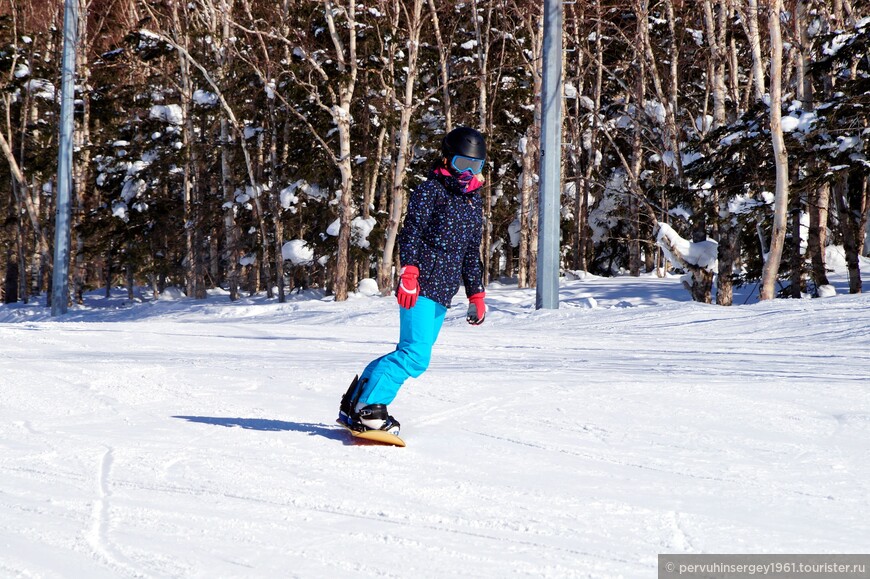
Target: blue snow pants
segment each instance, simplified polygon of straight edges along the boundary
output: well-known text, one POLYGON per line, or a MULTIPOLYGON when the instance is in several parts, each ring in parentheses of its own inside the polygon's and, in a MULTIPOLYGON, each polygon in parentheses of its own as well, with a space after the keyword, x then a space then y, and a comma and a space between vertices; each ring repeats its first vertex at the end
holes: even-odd
POLYGON ((390 404, 407 378, 420 376, 428 367, 433 346, 436 341, 448 308, 422 296, 417 299, 415 306, 409 309, 400 308, 400 340, 395 350, 369 363, 360 377, 360 383, 364 386, 358 402, 360 406, 375 404, 390 404))

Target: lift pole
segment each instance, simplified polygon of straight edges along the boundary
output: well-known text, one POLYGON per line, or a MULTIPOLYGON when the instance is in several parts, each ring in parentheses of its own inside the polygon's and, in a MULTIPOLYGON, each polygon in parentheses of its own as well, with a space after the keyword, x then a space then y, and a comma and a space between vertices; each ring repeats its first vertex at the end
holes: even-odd
POLYGON ((60 124, 55 231, 55 240, 52 285, 51 313, 52 317, 67 313, 69 298, 69 271, 71 232, 71 206, 74 117, 74 99, 78 29, 78 0, 65 0, 64 37, 62 64, 62 79, 60 124))
POLYGON ((542 113, 541 156, 541 173, 539 199, 539 222, 538 263, 536 297, 536 309, 559 309, 559 280, 560 244, 562 105, 563 9, 562 0, 544 0, 544 7, 542 113))

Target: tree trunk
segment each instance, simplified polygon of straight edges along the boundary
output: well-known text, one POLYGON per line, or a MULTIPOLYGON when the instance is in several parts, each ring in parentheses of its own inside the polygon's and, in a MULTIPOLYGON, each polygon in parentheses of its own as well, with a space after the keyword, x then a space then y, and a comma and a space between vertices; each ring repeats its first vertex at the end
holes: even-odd
POLYGON ((386 237, 379 275, 379 286, 383 296, 392 292, 392 267, 398 231, 401 222, 405 204, 405 177, 411 154, 410 125, 414 109, 414 90, 417 78, 420 35, 422 24, 422 0, 414 0, 410 13, 406 13, 408 30, 408 59, 402 101, 399 105, 401 109, 399 124, 399 141, 393 168, 391 192, 391 205, 386 237))
MULTIPOLYGON (((489 116, 489 66, 491 23, 493 8, 493 3, 487 4, 485 21, 482 26, 479 18, 473 18, 475 34, 477 41, 478 79, 478 130, 486 135, 489 116)), ((488 282, 491 239, 491 184, 486 180, 479 194, 484 195, 483 212, 483 226, 481 248, 483 256, 483 283, 485 287, 488 282)), ((477 7, 478 0, 472 0, 472 7, 475 14, 478 12, 477 7)))
POLYGON ((838 179, 834 186, 833 194, 838 214, 840 226, 843 236, 843 242, 849 277, 850 294, 857 294, 862 292, 862 282, 860 272, 856 221, 847 198, 848 190, 848 173, 844 172, 838 179))
POLYGON ((442 102, 445 118, 445 133, 451 131, 453 127, 451 97, 449 87, 449 67, 448 60, 450 55, 450 51, 443 41, 438 14, 434 0, 428 0, 432 22, 435 34, 439 57, 439 70, 441 78, 442 87, 442 102))
POLYGON ((830 185, 826 183, 821 185, 816 189, 810 192, 808 203, 810 222, 808 232, 808 251, 811 262, 811 273, 817 291, 819 287, 829 285, 825 260, 830 193, 830 185))
MULTIPOLYGON (((717 192, 717 213, 718 244, 717 248, 718 270, 716 300, 717 305, 729 306, 733 305, 733 286, 735 265, 739 257, 737 250, 737 239, 738 235, 735 218, 731 213, 729 203, 729 196, 722 192, 717 192)), ((727 22, 726 13, 727 3, 720 3, 719 29, 715 43, 717 56, 713 59, 724 60, 726 27, 727 22)), ((718 90, 714 91, 714 101, 718 93, 724 98, 724 63, 719 69, 722 78, 717 78, 714 84, 719 86, 718 90)), ((734 102, 738 103, 736 66, 732 66, 732 90, 734 102)), ((720 122, 725 122, 724 116, 720 118, 714 115, 714 126, 718 127, 720 122)), ((732 51, 732 61, 737 57, 732 51)))
POLYGON ((593 94, 592 124, 591 129, 587 163, 583 181, 584 186, 578 226, 580 233, 579 256, 579 270, 588 271, 587 256, 590 250, 589 246, 590 242, 588 225, 589 209, 589 199, 592 193, 591 187, 593 173, 599 165, 599 113, 601 106, 603 79, 602 9, 600 0, 595 0, 595 80, 593 94))
POLYGON ((348 296, 349 255, 351 236, 351 223, 353 216, 353 200, 352 191, 353 183, 350 136, 349 102, 344 110, 348 116, 338 118, 338 128, 340 148, 339 167, 341 178, 341 193, 339 199, 339 219, 340 227, 338 239, 338 250, 333 280, 333 290, 336 301, 345 301, 348 296))
MULTIPOLYGON (((646 40, 646 30, 649 25, 648 21, 647 0, 640 0, 638 8, 638 15, 635 39, 636 47, 635 59, 637 68, 633 71, 635 83, 634 103, 637 116, 634 120, 632 140, 631 173, 636 176, 640 175, 643 162, 643 123, 640 117, 644 108, 646 96, 646 48, 651 48, 646 40)), ((640 210, 638 201, 635 196, 630 196, 628 200, 628 221, 627 225, 629 254, 628 267, 630 275, 636 277, 640 276, 640 210)))
POLYGON ((379 129, 373 162, 368 164, 370 170, 366 182, 363 201, 362 213, 364 219, 368 219, 371 215, 378 186, 381 176, 381 170, 385 147, 385 139, 387 132, 387 128, 386 124, 382 124, 379 129))
POLYGON ((537 211, 535 200, 536 192, 534 174, 535 160, 537 149, 536 131, 534 125, 527 128, 524 148, 521 152, 521 163, 522 169, 519 212, 520 235, 518 275, 518 288, 534 287, 533 278, 535 267, 533 256, 537 248, 537 241, 533 229, 533 218, 537 211))
POLYGON ((221 138, 221 180, 224 200, 223 219, 224 223, 225 251, 227 266, 227 279, 230 301, 237 301, 240 297, 240 233, 235 218, 235 198, 229 162, 230 147, 229 124, 226 118, 222 116, 220 123, 221 138))
POLYGON ((862 179, 862 200, 860 224, 856 232, 858 239, 858 254, 866 257, 867 244, 867 240, 870 224, 870 177, 864 175, 862 179))
POLYGON ((770 68, 771 86, 770 126, 776 171, 776 186, 774 208, 774 220, 769 255, 764 265, 761 283, 761 300, 773 299, 776 294, 776 285, 787 227, 787 215, 789 192, 789 180, 788 157, 781 124, 782 92, 782 59, 783 43, 780 25, 780 16, 782 9, 782 0, 772 0, 769 18, 769 23, 771 42, 771 64, 770 68))
MULTIPOLYGON (((194 150, 194 133, 191 106, 194 91, 191 79, 188 59, 180 49, 177 53, 179 68, 182 121, 182 132, 181 139, 184 159, 182 183, 184 226, 184 274, 186 295, 191 298, 197 297, 197 278, 196 273, 198 258, 198 248, 195 241, 195 233, 198 226, 194 197, 196 156, 194 150)), ((187 17, 183 23, 179 16, 177 3, 172 3, 172 14, 171 33, 175 42, 187 51, 189 46, 187 17)))
POLYGON ((6 268, 4 280, 4 288, 3 303, 8 304, 14 303, 18 301, 19 279, 20 270, 14 254, 11 249, 7 249, 6 256, 6 268))
MULTIPOLYGON (((240 298, 241 270, 240 262, 241 254, 241 233, 235 219, 236 207, 234 181, 230 165, 231 129, 227 111, 222 108, 220 115, 220 148, 221 186, 223 201, 223 224, 225 244, 224 250, 227 271, 226 275, 230 301, 235 301, 240 298)), ((218 52, 218 82, 225 83, 229 73, 233 52, 228 49, 232 35, 229 20, 233 1, 221 0, 221 13, 224 17, 220 23, 221 48, 218 52)))
POLYGON ((9 168, 16 185, 11 188, 16 195, 16 199, 25 209, 37 241, 37 253, 45 263, 50 264, 51 260, 48 240, 41 225, 38 206, 31 195, 30 187, 13 153, 9 143, 2 131, 0 131, 0 147, 9 164, 9 168))
MULTIPOLYGON (((714 0, 703 0, 703 19, 709 57, 707 87, 712 96, 713 106, 713 129, 723 126, 726 122, 725 100, 727 91, 725 79, 727 51, 725 41, 726 37, 727 3, 723 0, 716 0, 718 14, 714 9, 714 0)), ((732 230, 727 200, 723 195, 716 195, 715 206, 717 211, 714 229, 718 231, 720 242, 722 238, 722 225, 726 234, 725 247, 720 249, 725 262, 719 264, 720 269, 727 272, 725 276, 720 276, 719 282, 726 287, 717 287, 717 303, 728 306, 733 298, 733 290, 728 287, 734 262, 727 259, 733 255, 733 247, 728 247, 731 243, 732 230)), ((713 272, 699 267, 694 275, 692 290, 694 300, 710 304, 712 293, 713 272)), ((692 225, 692 241, 701 242, 707 240, 707 215, 703 199, 696 200, 692 225)))
POLYGON ((333 121, 338 129, 339 149, 337 163, 341 178, 341 193, 339 199, 339 222, 338 251, 333 279, 333 290, 336 301, 345 301, 348 296, 349 255, 351 236, 351 223, 354 211, 353 200, 353 175, 351 153, 351 106, 354 98, 358 73, 356 5, 355 0, 349 0, 344 12, 348 20, 347 48, 346 49, 333 19, 333 1, 324 0, 325 16, 337 59, 341 79, 338 83, 337 100, 332 107, 333 121))
MULTIPOLYGON (((278 303, 286 303, 283 249, 284 237, 284 225, 282 217, 283 209, 278 192, 270 192, 269 196, 271 215, 272 213, 274 240, 273 253, 278 303)), ((277 176, 278 166, 278 130, 279 122, 273 97, 269 99, 268 114, 270 134, 269 155, 269 163, 272 174, 277 176)))
MULTIPOLYGON (((792 299, 800 299, 801 297, 803 288, 804 258, 802 250, 801 231, 801 196, 795 192, 790 199, 790 205, 791 229, 792 233, 791 240, 790 279, 789 294, 792 299)), ((790 168, 794 174, 797 170, 797 166, 790 168)), ((798 174, 793 176, 797 180, 798 174)))
POLYGON ((765 92, 765 86, 763 68, 763 64, 759 29, 758 24, 758 0, 748 0, 748 9, 746 14, 744 20, 748 22, 748 33, 752 57, 752 82, 754 98, 755 102, 763 100, 765 92))
POLYGON ((528 73, 533 81, 534 122, 527 127, 523 138, 524 146, 520 147, 520 161, 522 173, 520 185, 520 198, 518 219, 520 226, 520 242, 518 250, 518 288, 535 287, 537 268, 537 231, 538 215, 537 200, 539 189, 535 178, 540 157, 539 151, 542 120, 542 105, 541 100, 543 81, 543 10, 532 9, 514 4, 515 16, 520 19, 528 42, 517 46, 524 58, 528 73))
MULTIPOLYGON (((713 0, 704 0, 704 9, 705 35, 707 39, 710 57, 710 68, 713 74, 709 80, 713 102, 713 129, 725 124, 726 120, 725 103, 726 92, 725 75, 725 49, 724 42, 725 32, 722 25, 722 20, 720 16, 718 27, 713 7, 713 0)), ((717 0, 720 15, 726 10, 725 1, 717 0)))
MULTIPOLYGON (((18 215, 16 231, 16 237, 17 253, 19 276, 19 300, 26 303, 28 299, 27 272, 26 261, 26 245, 25 234, 26 226, 20 204, 16 203, 16 208, 18 215)), ((16 186, 13 182, 12 187, 16 186)))
POLYGON ((718 270, 716 301, 717 305, 728 306, 733 305, 733 295, 734 265, 738 258, 736 247, 737 235, 733 218, 728 207, 728 198, 724 195, 720 195, 718 201, 719 242, 717 248, 718 270))

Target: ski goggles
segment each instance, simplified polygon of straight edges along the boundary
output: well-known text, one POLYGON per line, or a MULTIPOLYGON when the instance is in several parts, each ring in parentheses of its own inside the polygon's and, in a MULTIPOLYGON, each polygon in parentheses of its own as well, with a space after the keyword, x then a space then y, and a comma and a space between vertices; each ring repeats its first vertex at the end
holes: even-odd
POLYGON ((484 166, 485 160, 459 155, 454 155, 450 161, 451 167, 459 173, 470 172, 475 175, 480 174, 482 171, 484 166))

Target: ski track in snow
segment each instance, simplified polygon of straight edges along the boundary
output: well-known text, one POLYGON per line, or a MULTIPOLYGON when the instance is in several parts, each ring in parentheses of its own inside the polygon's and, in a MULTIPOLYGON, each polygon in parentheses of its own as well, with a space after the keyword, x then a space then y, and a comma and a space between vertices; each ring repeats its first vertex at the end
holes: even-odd
POLYGON ((73 311, 59 323, 32 307, 0 309, 0 575, 31 577, 319 577, 351 574, 366 577, 511 577, 654 577, 659 552, 862 552, 870 542, 870 296, 843 296, 828 300, 778 301, 727 309, 688 303, 676 279, 571 281, 562 288, 562 310, 535 312, 533 291, 492 287, 487 323, 477 329, 466 326, 461 304, 450 311, 428 373, 408 383, 390 410, 403 422, 404 449, 354 443, 333 421, 343 389, 369 360, 392 349, 398 333, 394 301, 359 297, 342 304, 302 296, 282 305, 261 300, 145 303, 132 306, 117 298, 73 311))

